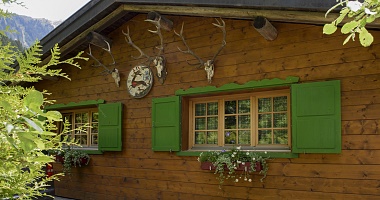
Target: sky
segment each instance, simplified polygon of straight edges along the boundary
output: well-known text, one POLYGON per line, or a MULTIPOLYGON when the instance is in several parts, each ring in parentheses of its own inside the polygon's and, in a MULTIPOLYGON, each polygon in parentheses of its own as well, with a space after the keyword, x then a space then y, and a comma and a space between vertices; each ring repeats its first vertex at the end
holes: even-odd
POLYGON ((65 20, 73 14, 88 2, 91 0, 18 0, 19 2, 23 2, 26 8, 17 5, 11 4, 13 5, 2 6, 0 7, 11 12, 21 15, 29 16, 35 18, 43 18, 54 21, 65 20))

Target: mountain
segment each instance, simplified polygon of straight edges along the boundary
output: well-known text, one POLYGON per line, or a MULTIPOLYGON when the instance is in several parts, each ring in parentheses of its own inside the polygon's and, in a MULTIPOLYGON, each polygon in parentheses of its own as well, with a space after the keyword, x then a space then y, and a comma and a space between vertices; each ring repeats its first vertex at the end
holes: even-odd
POLYGON ((24 47, 28 47, 32 45, 37 39, 40 40, 45 36, 57 26, 56 22, 52 22, 46 19, 38 18, 38 19, 26 16, 18 15, 15 14, 8 18, 0 18, 0 30, 5 30, 8 25, 10 30, 14 30, 13 32, 9 32, 5 35, 14 40, 18 40, 24 47))

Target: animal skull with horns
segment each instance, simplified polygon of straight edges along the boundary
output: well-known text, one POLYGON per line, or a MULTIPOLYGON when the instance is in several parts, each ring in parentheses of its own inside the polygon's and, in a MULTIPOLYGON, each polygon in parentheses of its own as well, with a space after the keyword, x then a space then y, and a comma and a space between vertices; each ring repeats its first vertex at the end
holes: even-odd
POLYGON ((198 61, 197 63, 190 63, 187 61, 188 64, 193 65, 198 65, 198 69, 199 68, 203 66, 205 71, 206 71, 207 77, 208 82, 211 83, 212 82, 212 78, 214 75, 214 63, 217 56, 225 46, 226 44, 226 36, 225 23, 221 18, 220 21, 217 19, 215 19, 217 23, 211 23, 215 26, 221 29, 223 34, 223 38, 221 46, 215 54, 212 59, 205 62, 191 50, 183 36, 183 31, 184 23, 182 23, 182 25, 180 33, 178 33, 174 31, 175 34, 181 38, 184 44, 187 48, 187 50, 183 50, 178 47, 179 51, 183 53, 189 54, 194 56, 198 61))
POLYGON ((90 32, 87 36, 87 40, 90 40, 89 45, 89 51, 87 54, 97 62, 99 64, 93 65, 93 67, 97 67, 101 66, 105 69, 104 70, 101 74, 106 75, 111 74, 111 75, 115 82, 118 88, 119 86, 120 78, 119 71, 115 68, 112 70, 107 67, 108 66, 113 66, 116 64, 115 60, 111 51, 110 39, 109 39, 98 33, 94 32, 90 32), (91 44, 97 46, 101 48, 110 54, 111 57, 113 62, 109 64, 106 65, 101 62, 92 54, 91 45, 91 44))
POLYGON ((122 33, 126 36, 125 40, 126 38, 127 43, 131 45, 134 48, 139 51, 140 55, 137 57, 131 56, 135 59, 139 59, 143 57, 147 58, 146 59, 145 63, 146 62, 148 66, 152 63, 153 63, 157 71, 157 76, 160 83, 161 83, 162 85, 166 78, 167 72, 165 64, 165 60, 164 56, 161 55, 164 49, 163 38, 161 31, 161 16, 159 16, 158 20, 155 20, 147 19, 144 21, 150 22, 155 25, 156 29, 157 30, 147 30, 150 32, 158 35, 160 39, 160 46, 156 47, 159 51, 156 56, 150 56, 146 54, 135 44, 133 42, 130 36, 129 31, 129 27, 127 27, 127 32, 126 34, 123 30, 122 33))

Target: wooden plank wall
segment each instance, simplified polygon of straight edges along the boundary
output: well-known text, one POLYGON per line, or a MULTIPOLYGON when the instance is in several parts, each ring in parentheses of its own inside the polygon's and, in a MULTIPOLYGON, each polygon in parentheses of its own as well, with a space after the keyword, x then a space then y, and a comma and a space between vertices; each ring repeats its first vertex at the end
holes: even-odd
MULTIPOLYGON (((357 42, 350 42, 343 46, 344 36, 338 33, 331 36, 322 35, 322 26, 286 23, 273 23, 279 33, 276 41, 267 41, 256 32, 249 21, 225 19, 227 32, 227 45, 217 58, 214 78, 211 85, 219 86, 233 82, 241 84, 251 80, 259 80, 267 78, 285 78, 289 76, 299 76, 302 82, 333 80, 341 80, 342 98, 342 154, 301 154, 297 159, 274 159, 269 162, 270 169, 267 177, 262 184, 256 176, 253 183, 243 183, 235 184, 228 181, 221 191, 214 174, 210 172, 200 170, 196 157, 180 157, 168 152, 152 152, 151 147, 151 98, 174 95, 175 90, 208 85, 204 70, 187 65, 186 59, 194 61, 192 57, 178 52, 177 46, 184 48, 179 38, 171 32, 163 31, 165 44, 165 57, 167 58, 168 78, 162 86, 156 79, 150 94, 142 99, 133 99, 128 94, 126 86, 126 78, 131 68, 143 60, 133 60, 131 56, 139 53, 127 44, 121 31, 130 28, 130 34, 134 42, 148 54, 152 55, 159 40, 156 35, 149 33, 147 29, 154 29, 153 25, 143 21, 146 15, 139 15, 109 35, 113 41, 112 48, 117 64, 116 68, 121 72, 121 86, 117 88, 111 76, 100 76, 101 68, 90 67, 95 61, 81 62, 82 68, 65 67, 64 72, 68 73, 72 80, 44 81, 35 86, 53 93, 49 98, 56 99, 58 103, 76 102, 93 99, 103 99, 109 102, 121 101, 124 105, 123 152, 107 152, 102 155, 93 155, 89 166, 73 169, 72 174, 55 183, 56 195, 79 199, 189 199, 208 200, 233 199, 380 199, 380 138, 379 134, 380 112, 380 69, 379 65, 380 39, 380 32, 372 31, 375 38, 374 44, 368 48, 361 47, 357 42)), ((220 44, 221 36, 220 30, 211 25, 213 18, 166 16, 174 22, 175 30, 179 31, 183 20, 185 22, 184 33, 189 45, 204 60, 211 58, 220 44)), ((108 54, 93 47, 93 54, 105 63, 112 61, 108 54)), ((61 171, 61 165, 55 164, 55 171, 61 171)))

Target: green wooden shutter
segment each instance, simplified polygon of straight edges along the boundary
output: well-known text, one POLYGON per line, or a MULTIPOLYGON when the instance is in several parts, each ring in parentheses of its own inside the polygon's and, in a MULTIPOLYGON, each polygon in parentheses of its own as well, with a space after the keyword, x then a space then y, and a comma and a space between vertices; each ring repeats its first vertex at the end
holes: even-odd
POLYGON ((180 126, 180 96, 172 96, 174 97, 156 98, 152 100, 152 149, 155 151, 180 151, 180 133, 181 135, 180 126))
POLYGON ((99 150, 106 151, 122 151, 122 103, 110 103, 108 104, 99 104, 99 136, 98 140, 99 150))
POLYGON ((300 84, 293 84, 291 87, 292 109, 292 153, 341 153, 341 106, 340 81, 327 81, 325 82, 320 82, 300 84))

